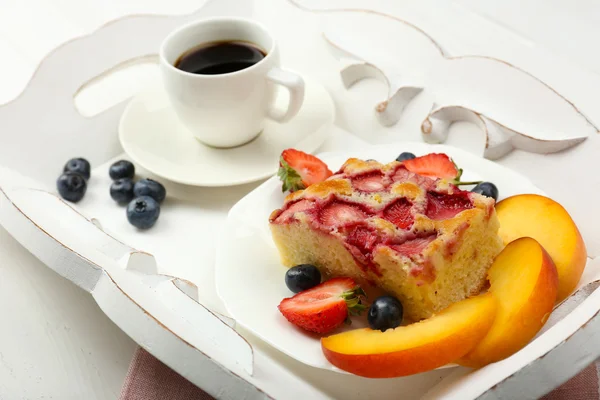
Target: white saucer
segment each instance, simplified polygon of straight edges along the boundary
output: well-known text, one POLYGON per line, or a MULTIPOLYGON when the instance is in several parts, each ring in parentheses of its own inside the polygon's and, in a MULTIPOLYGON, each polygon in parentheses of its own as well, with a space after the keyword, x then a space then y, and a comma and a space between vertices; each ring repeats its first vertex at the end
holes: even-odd
MULTIPOLYGON (((268 223, 269 214, 283 204, 285 194, 281 193, 281 182, 274 176, 254 190, 236 204, 230 211, 217 247, 215 267, 217 293, 223 301, 229 314, 241 325, 269 344, 291 357, 307 365, 336 372, 345 373, 328 362, 322 354, 319 336, 308 334, 292 325, 279 313, 277 306, 282 299, 294 295, 287 288, 284 282, 286 268, 281 265, 278 252, 272 239, 268 223)), ((350 156, 365 159, 374 159, 384 163, 394 160, 400 152, 409 151, 419 155, 435 152, 442 152, 451 156, 464 171, 464 181, 483 180, 494 182, 499 187, 500 199, 520 193, 544 194, 525 177, 517 172, 454 147, 421 143, 402 142, 394 146, 367 146, 359 151, 319 154, 320 158, 327 163, 330 169, 336 171, 350 156)), ((365 325, 364 319, 355 318, 351 327, 345 329, 357 328, 365 325)))
MULTIPOLYGON (((305 79, 306 86, 304 104, 296 117, 286 124, 279 124, 272 121, 267 121, 263 132, 250 143, 231 149, 218 149, 207 146, 198 141, 178 120, 160 83, 155 87, 145 91, 134 97, 127 106, 121 118, 119 129, 119 136, 122 147, 133 161, 151 172, 168 180, 189 185, 216 187, 242 184, 266 178, 277 172, 279 156, 284 149, 292 147, 307 152, 313 152, 323 143, 330 134, 335 114, 334 104, 327 90, 317 82, 305 79)), ((284 108, 287 103, 287 94, 281 89, 276 101, 276 106, 284 108)))

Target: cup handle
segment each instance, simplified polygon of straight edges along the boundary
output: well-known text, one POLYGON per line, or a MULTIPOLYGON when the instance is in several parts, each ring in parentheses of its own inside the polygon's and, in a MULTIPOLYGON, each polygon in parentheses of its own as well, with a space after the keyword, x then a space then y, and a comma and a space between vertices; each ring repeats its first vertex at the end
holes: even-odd
POLYGON ((268 117, 277 122, 284 123, 289 121, 297 114, 301 107, 304 99, 305 86, 303 78, 298 74, 277 68, 272 68, 267 75, 267 79, 286 88, 289 92, 289 103, 286 110, 281 110, 273 108, 268 111, 268 117))

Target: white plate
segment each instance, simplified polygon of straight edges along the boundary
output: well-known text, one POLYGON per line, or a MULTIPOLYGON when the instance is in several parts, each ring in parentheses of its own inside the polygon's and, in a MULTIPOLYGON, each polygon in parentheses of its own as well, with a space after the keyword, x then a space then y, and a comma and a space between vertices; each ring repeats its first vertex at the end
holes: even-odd
MULTIPOLYGON (((202 144, 180 123, 170 105, 166 94, 160 85, 143 92, 133 98, 124 111, 119 126, 119 137, 125 152, 137 163, 153 173, 171 181, 190 185, 214 187, 236 185, 256 181, 273 175, 277 168, 279 155, 284 148, 292 147, 308 152, 313 152, 322 144, 331 131, 329 127, 333 123, 335 114, 334 104, 327 90, 317 82, 305 78, 306 89, 304 103, 296 117, 286 124, 281 124, 268 120, 262 133, 253 141, 245 145, 231 149, 217 149, 202 144)), ((286 93, 281 89, 276 100, 276 106, 283 108, 287 101, 286 93)))
MULTIPOLYGON (((240 324, 277 349, 301 362, 314 367, 341 372, 327 361, 321 351, 319 337, 305 333, 291 324, 279 313, 277 306, 282 299, 292 295, 284 283, 285 268, 281 265, 276 247, 272 240, 268 224, 268 218, 271 212, 282 205, 284 198, 279 180, 275 176, 246 196, 231 209, 221 238, 217 247, 216 266, 216 281, 217 291, 228 311, 240 324)), ((395 146, 373 146, 354 153, 326 153, 319 155, 333 171, 337 170, 347 158, 375 159, 381 162, 392 161, 401 151, 410 151, 418 155, 434 152, 443 152, 451 156, 464 171, 464 180, 484 180, 493 182, 498 186, 501 198, 522 193, 544 194, 526 178, 514 171, 456 148, 442 145, 430 145, 422 143, 400 143, 395 146)))

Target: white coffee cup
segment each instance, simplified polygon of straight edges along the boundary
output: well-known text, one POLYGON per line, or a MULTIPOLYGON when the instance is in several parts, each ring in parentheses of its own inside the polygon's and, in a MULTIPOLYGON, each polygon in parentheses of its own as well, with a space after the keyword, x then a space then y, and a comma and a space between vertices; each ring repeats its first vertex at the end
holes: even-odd
POLYGON ((266 117, 281 123, 287 122, 298 113, 304 98, 304 82, 301 76, 279 68, 279 53, 277 45, 271 34, 260 24, 248 19, 228 17, 215 17, 190 23, 175 30, 164 39, 160 49, 160 68, 165 88, 177 116, 199 141, 211 146, 225 148, 244 144, 252 140, 262 132, 266 117), (182 71, 174 66, 182 54, 200 45, 222 41, 246 41, 265 51, 266 56, 257 63, 239 71, 215 75, 203 75, 182 71), (276 84, 283 86, 289 90, 289 103, 286 110, 273 109, 276 92, 276 84))

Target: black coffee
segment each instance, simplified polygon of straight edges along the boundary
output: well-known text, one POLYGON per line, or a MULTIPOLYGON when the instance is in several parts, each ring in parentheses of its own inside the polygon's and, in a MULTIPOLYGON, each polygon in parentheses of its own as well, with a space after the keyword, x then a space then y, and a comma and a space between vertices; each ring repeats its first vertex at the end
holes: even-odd
POLYGON ((226 41, 224 42, 214 42, 201 45, 191 49, 182 54, 175 63, 175 67, 183 71, 196 74, 212 75, 229 73, 245 69, 257 63, 266 56, 265 52, 252 43, 240 41, 226 41))

